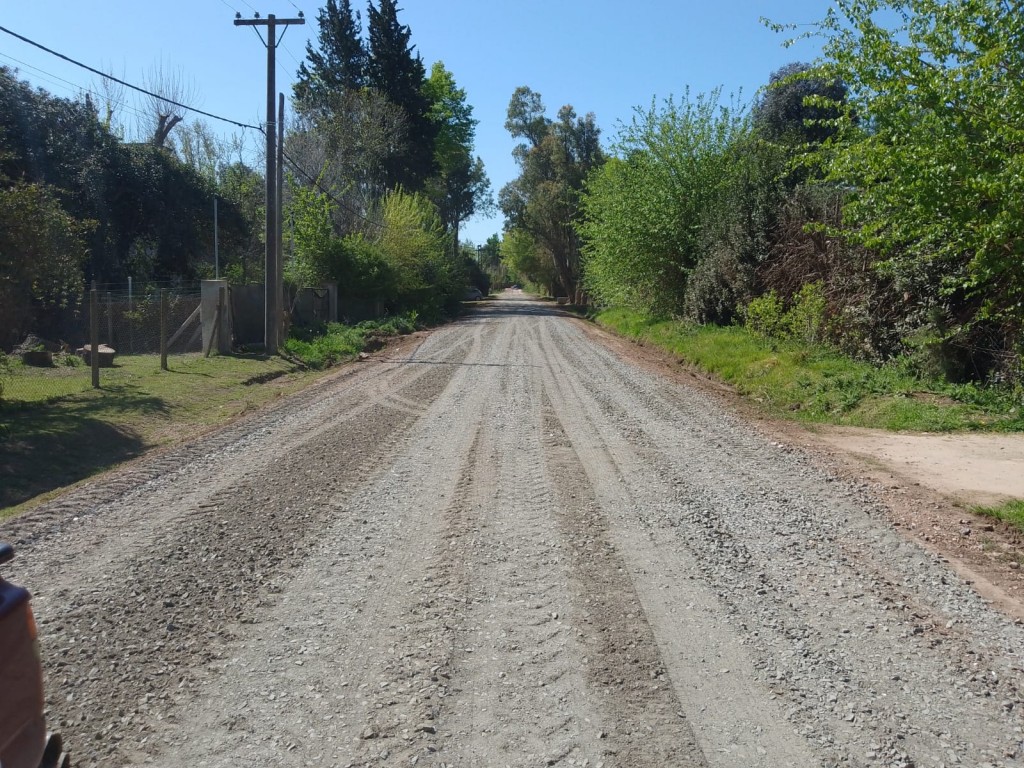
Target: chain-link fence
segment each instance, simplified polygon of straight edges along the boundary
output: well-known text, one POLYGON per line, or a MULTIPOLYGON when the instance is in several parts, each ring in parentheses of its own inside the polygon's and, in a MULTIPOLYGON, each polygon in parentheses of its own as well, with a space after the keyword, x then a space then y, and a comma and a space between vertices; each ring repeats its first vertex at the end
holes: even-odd
MULTIPOLYGON (((127 357, 154 356, 158 365, 162 337, 167 339, 167 354, 201 353, 200 292, 198 288, 151 289, 136 294, 125 287, 112 286, 95 292, 97 347, 101 366, 100 377, 116 377, 119 367, 118 360, 127 357)), ((9 353, 0 352, 0 400, 11 402, 27 402, 47 400, 82 392, 92 387, 91 344, 93 295, 89 291, 78 305, 79 309, 71 313, 57 325, 59 337, 49 339, 30 334, 9 353)))

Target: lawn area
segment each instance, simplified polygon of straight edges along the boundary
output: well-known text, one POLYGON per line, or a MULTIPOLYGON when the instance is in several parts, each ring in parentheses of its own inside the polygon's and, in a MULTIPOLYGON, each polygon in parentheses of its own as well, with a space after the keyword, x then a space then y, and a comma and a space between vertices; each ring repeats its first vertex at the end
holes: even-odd
POLYGON ((0 518, 15 513, 26 500, 76 482, 158 446, 170 444, 228 421, 307 385, 320 375, 281 358, 260 355, 202 356, 197 354, 169 357, 169 371, 160 371, 158 355, 118 356, 115 367, 101 369, 101 389, 91 389, 89 367, 19 370, 13 378, 6 378, 9 396, 16 393, 18 400, 0 401, 0 518))
POLYGON ((91 369, 77 360, 60 356, 54 368, 29 368, 8 358, 0 358, 0 489, 0 518, 16 514, 61 489, 162 445, 173 444, 230 421, 247 412, 306 387, 334 365, 383 346, 388 338, 415 331, 418 322, 415 313, 352 325, 332 324, 310 331, 297 331, 284 343, 284 355, 239 354, 204 357, 199 354, 173 356, 168 359, 169 372, 160 370, 159 355, 117 356, 114 368, 100 369, 100 389, 91 388, 91 369))
POLYGON ((813 347, 765 338, 740 327, 695 326, 678 321, 650 319, 628 310, 614 309, 599 313, 596 322, 625 336, 657 346, 719 378, 775 415, 806 422, 889 429, 937 432, 964 430, 1024 431, 1024 412, 1020 394, 970 385, 952 385, 938 381, 926 381, 894 365, 876 366, 846 357, 827 347, 813 347))

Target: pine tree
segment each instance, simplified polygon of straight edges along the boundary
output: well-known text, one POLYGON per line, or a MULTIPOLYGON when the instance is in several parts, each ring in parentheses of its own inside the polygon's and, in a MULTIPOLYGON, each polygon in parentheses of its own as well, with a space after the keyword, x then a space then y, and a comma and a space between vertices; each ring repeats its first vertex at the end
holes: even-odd
POLYGON ((378 8, 370 3, 368 9, 369 56, 367 70, 367 84, 404 111, 407 123, 407 140, 404 147, 395 152, 385 163, 385 182, 388 187, 402 186, 408 191, 420 191, 434 170, 434 144, 436 128, 430 114, 431 104, 424 92, 425 68, 421 58, 410 44, 411 29, 398 21, 396 0, 380 0, 378 8))
POLYGON ((311 44, 307 43, 308 68, 305 63, 300 64, 297 81, 294 87, 294 94, 297 100, 308 107, 325 106, 332 92, 358 90, 367 85, 367 53, 361 38, 361 21, 359 13, 352 9, 350 0, 341 0, 340 7, 337 0, 327 0, 326 5, 318 14, 319 34, 319 50, 315 50, 311 44))

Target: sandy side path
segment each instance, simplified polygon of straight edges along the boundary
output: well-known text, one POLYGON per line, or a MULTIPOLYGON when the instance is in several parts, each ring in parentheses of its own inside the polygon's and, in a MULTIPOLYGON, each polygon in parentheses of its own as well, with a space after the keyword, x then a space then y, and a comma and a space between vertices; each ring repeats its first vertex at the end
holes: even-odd
POLYGON ((827 445, 857 457, 877 476, 888 475, 899 478, 906 484, 916 483, 947 496, 965 505, 995 505, 1010 499, 1024 499, 1024 435, 887 433, 881 431, 851 428, 832 428, 818 433, 827 445))

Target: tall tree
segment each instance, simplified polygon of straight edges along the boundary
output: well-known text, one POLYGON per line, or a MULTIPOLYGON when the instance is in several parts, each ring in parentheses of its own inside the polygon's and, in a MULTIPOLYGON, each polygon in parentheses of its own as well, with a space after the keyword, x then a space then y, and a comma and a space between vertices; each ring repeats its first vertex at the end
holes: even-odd
POLYGON ((506 218, 506 229, 517 229, 528 233, 551 258, 561 289, 570 295, 580 288, 580 242, 574 225, 580 211, 580 198, 585 180, 592 170, 602 165, 605 159, 600 143, 600 134, 593 112, 580 118, 571 106, 562 106, 555 121, 546 118, 540 95, 525 87, 520 87, 514 93, 509 106, 506 127, 514 137, 528 140, 515 148, 513 153, 521 170, 520 176, 501 189, 499 201, 506 218))
POLYGON ((840 80, 825 80, 808 64, 794 62, 770 74, 769 83, 753 106, 752 115, 754 126, 764 138, 774 142, 792 145, 819 145, 836 133, 836 120, 841 117, 846 98, 846 87, 840 80))
POLYGON ((327 0, 326 5, 318 13, 318 30, 319 50, 313 48, 312 43, 307 43, 306 52, 309 66, 304 62, 299 65, 298 79, 294 86, 294 94, 297 100, 310 108, 325 106, 330 95, 343 91, 352 91, 362 89, 367 83, 367 55, 361 36, 361 19, 358 11, 354 11, 349 0, 341 0, 340 6, 337 0, 327 0))
POLYGON ((399 22, 396 0, 380 0, 378 8, 370 3, 368 9, 368 39, 369 58, 367 70, 367 84, 404 111, 407 128, 407 139, 384 161, 384 177, 387 188, 402 187, 408 191, 421 191, 435 169, 434 146, 437 130, 430 113, 431 103, 425 92, 425 68, 421 58, 410 43, 411 29, 399 22))
POLYGON ((438 207, 443 225, 451 235, 453 251, 458 251, 459 228, 461 223, 476 213, 488 210, 493 204, 489 181, 484 170, 483 161, 472 155, 477 121, 472 115, 472 107, 467 103, 465 90, 457 87, 453 76, 439 60, 432 67, 430 77, 423 86, 431 105, 430 115, 436 129, 435 158, 437 176, 428 182, 428 190, 438 207))

